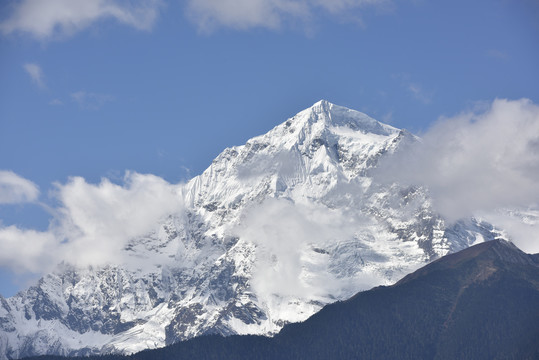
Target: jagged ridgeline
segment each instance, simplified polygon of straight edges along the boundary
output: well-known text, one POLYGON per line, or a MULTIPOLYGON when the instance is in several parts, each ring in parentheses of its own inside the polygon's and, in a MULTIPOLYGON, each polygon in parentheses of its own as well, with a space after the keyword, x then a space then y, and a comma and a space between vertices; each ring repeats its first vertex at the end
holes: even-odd
POLYGON ((321 101, 277 126, 266 134, 251 139, 244 145, 225 149, 202 174, 181 185, 179 195, 185 204, 185 210, 162 219, 149 234, 129 240, 119 263, 85 268, 65 263, 32 287, 8 299, 0 298, 0 359, 46 354, 79 355, 134 352, 163 346, 202 335, 275 334, 287 323, 303 321, 327 304, 346 299, 361 290, 394 282, 407 273, 439 257, 466 248, 474 243, 499 238, 500 234, 489 224, 467 219, 450 226, 433 210, 427 189, 383 182, 373 175, 381 160, 390 157, 418 139, 408 132, 381 123, 362 113, 321 101))
MULTIPOLYGON (((160 349, 147 351, 127 357, 108 356, 99 360, 202 359, 439 359, 539 359, 539 254, 527 255, 511 244, 502 240, 493 240, 446 256, 405 277, 394 286, 380 287, 360 293, 348 300, 328 305, 303 323, 286 325, 274 338, 258 336, 203 336, 160 349)), ((40 360, 54 360, 57 358, 46 358, 40 360)))

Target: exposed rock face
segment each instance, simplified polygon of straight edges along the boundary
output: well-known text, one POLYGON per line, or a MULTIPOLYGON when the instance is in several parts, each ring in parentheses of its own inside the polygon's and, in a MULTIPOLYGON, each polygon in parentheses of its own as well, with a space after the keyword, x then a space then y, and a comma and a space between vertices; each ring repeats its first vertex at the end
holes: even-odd
POLYGON ((501 237, 492 225, 468 219, 449 226, 434 212, 426 188, 379 183, 372 173, 381 158, 391 156, 403 146, 418 139, 409 133, 378 122, 361 113, 321 101, 263 135, 249 140, 245 145, 226 149, 216 158, 207 170, 184 185, 181 194, 186 204, 185 213, 171 215, 155 226, 155 231, 144 237, 132 239, 125 249, 126 256, 151 265, 116 264, 97 268, 79 268, 63 263, 54 273, 44 276, 37 285, 8 299, 0 298, 0 359, 45 354, 84 354, 110 352, 129 352, 158 347, 202 334, 274 334, 287 323, 305 320, 327 303, 345 299, 372 286, 392 283, 407 273, 432 260, 476 243, 501 237))
POLYGON ((139 360, 165 359, 189 359, 202 360, 219 358, 284 360, 295 359, 480 359, 536 359, 539 352, 537 337, 539 333, 539 254, 526 254, 510 243, 501 239, 478 244, 441 258, 408 275, 392 286, 380 286, 357 294, 347 300, 329 304, 304 322, 287 325, 273 338, 252 335, 223 337, 218 335, 198 337, 171 345, 165 348, 141 352, 125 359, 135 358, 139 360))

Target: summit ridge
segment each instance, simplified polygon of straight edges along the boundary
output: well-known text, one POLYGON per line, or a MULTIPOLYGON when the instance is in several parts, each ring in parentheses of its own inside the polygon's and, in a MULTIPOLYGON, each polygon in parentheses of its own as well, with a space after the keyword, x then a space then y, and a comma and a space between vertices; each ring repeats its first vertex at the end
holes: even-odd
POLYGON ((336 105, 326 100, 319 100, 308 109, 304 110, 319 115, 323 115, 324 120, 327 120, 328 124, 335 126, 345 126, 350 128, 353 130, 371 133, 379 135, 387 135, 400 131, 398 129, 386 124, 380 122, 359 111, 350 109, 343 106, 336 105))

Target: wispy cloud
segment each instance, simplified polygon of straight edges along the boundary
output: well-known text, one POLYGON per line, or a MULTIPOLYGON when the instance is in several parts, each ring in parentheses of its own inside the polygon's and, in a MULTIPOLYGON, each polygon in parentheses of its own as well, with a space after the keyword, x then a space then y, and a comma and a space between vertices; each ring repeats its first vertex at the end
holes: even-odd
POLYGON ((487 56, 492 58, 505 61, 509 59, 509 55, 506 53, 502 51, 496 49, 492 49, 486 52, 487 56))
POLYGON ((198 26, 202 31, 210 31, 220 27, 228 27, 242 30, 259 27, 274 29, 278 29, 287 21, 312 21, 318 12, 328 13, 334 16, 348 18, 352 15, 359 18, 362 10, 368 7, 385 7, 392 3, 389 0, 270 0, 188 0, 188 15, 198 26))
POLYGON ((68 37, 102 19, 114 19, 120 23, 134 27, 141 30, 149 30, 157 19, 161 0, 135 0, 131 1, 107 0, 23 0, 16 3, 10 16, 0 24, 0 31, 5 35, 17 32, 27 33, 38 39, 43 40, 54 38, 63 38, 68 37))
POLYGON ((429 104, 431 102, 434 95, 432 91, 425 90, 425 89, 422 85, 415 81, 413 81, 411 75, 406 73, 402 73, 398 74, 392 75, 392 78, 400 81, 403 88, 415 99, 425 104, 429 104))
POLYGON ((23 65, 24 70, 26 71, 36 85, 41 88, 45 88, 44 77, 43 72, 41 68, 38 64, 32 63, 27 63, 23 65))
POLYGON ((381 118, 382 122, 387 124, 391 124, 393 119, 393 111, 389 111, 387 112, 381 116, 381 118))
MULTIPOLYGON (((59 205, 55 208, 49 210, 55 215, 47 231, 39 231, 23 229, 13 226, 0 228, 0 266, 5 266, 16 272, 42 272, 50 270, 61 261, 67 261, 76 265, 101 265, 113 262, 127 261, 124 249, 128 241, 136 237, 146 235, 158 225, 159 220, 171 214, 181 212, 183 204, 177 192, 179 186, 170 184, 157 176, 132 173, 127 173, 121 186, 104 178, 99 184, 91 184, 79 177, 72 178, 65 184, 57 184, 54 195, 59 205)), ((32 184, 31 182, 16 176, 16 184, 32 184)), ((33 198, 37 196, 31 190, 26 190, 26 197, 33 198)), ((20 200, 21 196, 15 199, 8 198, 7 201, 20 200)), ((12 179, 14 174, 6 172, 12 179)))
POLYGON ((20 176, 11 171, 0 170, 0 204, 13 204, 36 201, 39 195, 39 190, 37 185, 31 181, 20 176))
POLYGON ((114 100, 114 97, 110 95, 83 91, 78 91, 70 94, 73 101, 75 101, 81 108, 89 110, 97 110, 101 108, 105 104, 114 100))
POLYGON ((426 104, 430 103, 434 94, 427 92, 418 84, 416 83, 408 83, 407 86, 408 91, 412 94, 414 98, 426 104))
POLYGON ((56 98, 52 100, 48 103, 50 104, 48 105, 57 106, 63 105, 63 102, 59 99, 56 98))

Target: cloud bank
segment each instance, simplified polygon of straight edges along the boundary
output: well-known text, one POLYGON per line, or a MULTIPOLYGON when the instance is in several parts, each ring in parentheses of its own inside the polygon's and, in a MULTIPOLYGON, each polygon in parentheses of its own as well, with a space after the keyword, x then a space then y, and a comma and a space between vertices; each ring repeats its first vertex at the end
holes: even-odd
POLYGON ((53 211, 55 215, 47 231, 41 232, 18 228, 14 226, 0 228, 0 266, 6 266, 16 272, 28 272, 41 273, 49 270, 63 260, 81 266, 122 262, 124 254, 122 250, 130 239, 148 234, 162 218, 182 210, 183 204, 178 192, 178 185, 173 185, 156 176, 133 173, 127 173, 122 185, 115 184, 104 178, 99 184, 91 184, 79 177, 72 178, 65 184, 56 184, 55 197, 59 204, 53 211))
POLYGON ((98 21, 106 19, 113 19, 123 24, 128 25, 140 30, 150 30, 158 15, 161 0, 31 0, 23 0, 13 4, 13 10, 10 16, 0 23, 0 31, 5 35, 17 32, 27 33, 40 40, 58 37, 62 38, 71 36, 98 21))
POLYGON ((0 170, 0 204, 15 204, 19 203, 32 202, 36 201, 39 195, 39 190, 36 184, 18 175, 11 171, 0 170))
POLYGON ((359 10, 369 6, 384 6, 389 4, 390 0, 270 0, 189 0, 187 7, 188 14, 192 21, 196 23, 201 30, 208 31, 221 27, 227 27, 242 30, 259 27, 274 29, 280 28, 285 21, 295 22, 299 20, 304 22, 312 19, 316 13, 321 12, 341 17, 359 16, 359 10))
MULTIPOLYGON (((490 104, 486 110, 466 112, 451 118, 442 118, 422 136, 422 142, 414 145, 382 163, 378 175, 381 180, 426 186, 432 195, 434 207, 447 219, 452 221, 479 213, 490 213, 502 208, 526 208, 539 204, 539 106, 526 99, 516 101, 497 99, 490 104)), ((537 239, 537 227, 529 235, 537 239)))

